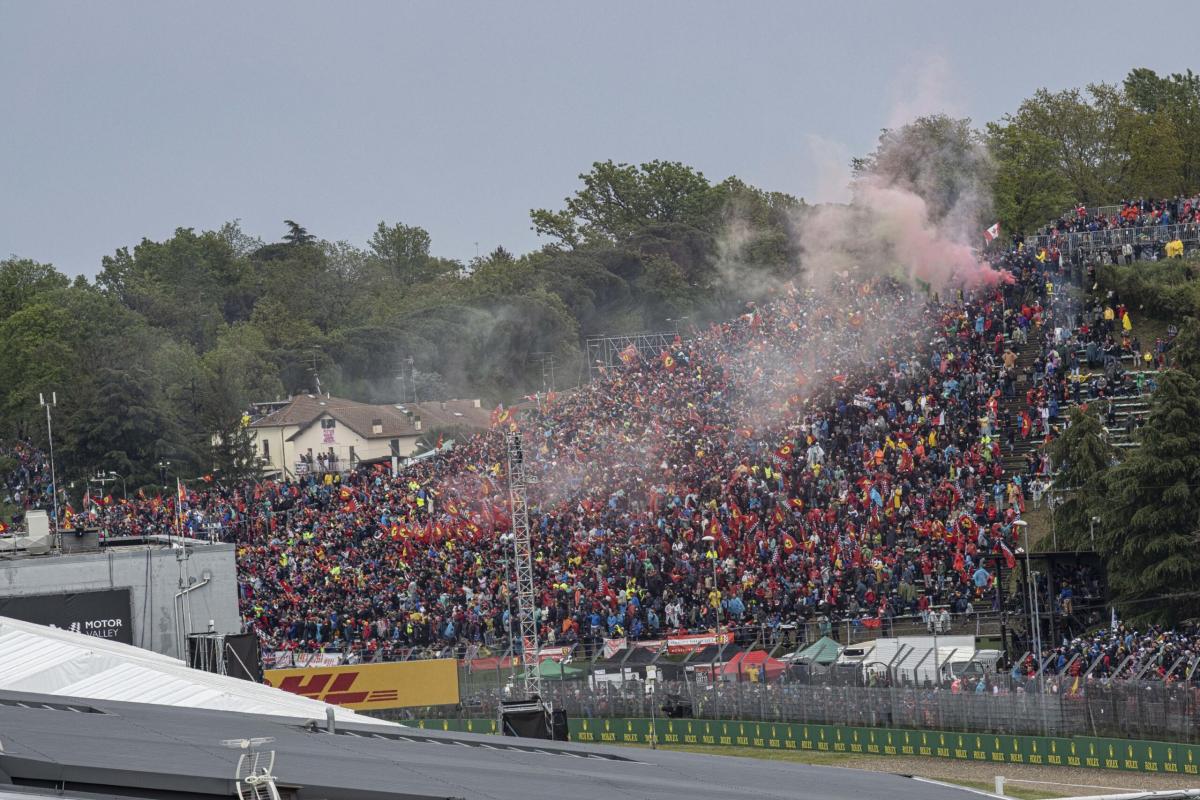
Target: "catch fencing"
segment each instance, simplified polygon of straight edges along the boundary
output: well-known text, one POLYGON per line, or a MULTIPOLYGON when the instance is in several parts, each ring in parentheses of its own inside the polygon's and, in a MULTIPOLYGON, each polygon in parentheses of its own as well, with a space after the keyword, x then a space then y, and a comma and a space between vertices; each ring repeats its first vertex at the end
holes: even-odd
MULTIPOLYGON (((747 679, 762 674, 740 669, 713 682, 701 669, 682 680, 649 680, 637 676, 605 681, 594 675, 583 678, 562 671, 559 679, 543 679, 543 696, 573 717, 591 718, 667 716, 689 718, 943 730, 960 732, 1049 736, 1092 736, 1200 743, 1200 686, 1187 682, 1121 680, 1063 675, 1032 678, 992 675, 981 681, 964 680, 938 685, 904 682, 890 686, 885 675, 876 685, 837 685, 834 672, 807 680, 782 677, 772 681, 747 679)), ((412 712, 412 717, 490 718, 498 713, 500 700, 516 698, 520 689, 513 680, 491 688, 463 685, 463 701, 457 708, 412 712)))

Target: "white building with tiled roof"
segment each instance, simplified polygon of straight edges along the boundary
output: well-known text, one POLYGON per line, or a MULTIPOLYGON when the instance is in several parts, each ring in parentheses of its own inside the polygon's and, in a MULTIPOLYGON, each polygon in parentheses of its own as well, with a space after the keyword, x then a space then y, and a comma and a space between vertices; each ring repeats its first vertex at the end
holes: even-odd
POLYGON ((479 429, 488 427, 489 412, 482 408, 479 400, 456 400, 415 404, 369 404, 320 394, 300 394, 283 403, 272 403, 272 412, 251 422, 249 427, 256 451, 268 473, 294 478, 314 471, 342 471, 352 468, 360 462, 407 458, 415 453, 421 435, 443 428, 479 429))
POLYGON ((320 470, 322 463, 329 470, 343 470, 351 468, 360 461, 395 457, 404 458, 412 454, 422 433, 420 420, 391 405, 370 405, 342 398, 303 393, 294 397, 284 406, 251 423, 249 427, 257 453, 269 472, 289 478, 320 470))

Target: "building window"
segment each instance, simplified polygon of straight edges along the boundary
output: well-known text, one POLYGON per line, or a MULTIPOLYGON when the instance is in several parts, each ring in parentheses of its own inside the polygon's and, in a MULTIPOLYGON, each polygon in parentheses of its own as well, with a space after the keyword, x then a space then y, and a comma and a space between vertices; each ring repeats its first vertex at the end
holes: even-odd
POLYGON ((355 450, 354 446, 349 446, 348 454, 350 463, 353 464, 356 462, 356 457, 355 450))
POLYGON ((320 421, 322 429, 334 429, 336 426, 336 420, 329 418, 325 418, 320 421))
POLYGON ((270 458, 269 441, 264 439, 262 442, 262 448, 263 458, 269 462, 270 458))
POLYGON ((400 441, 398 438, 394 438, 389 441, 390 448, 390 452, 392 456, 399 456, 400 452, 400 441))

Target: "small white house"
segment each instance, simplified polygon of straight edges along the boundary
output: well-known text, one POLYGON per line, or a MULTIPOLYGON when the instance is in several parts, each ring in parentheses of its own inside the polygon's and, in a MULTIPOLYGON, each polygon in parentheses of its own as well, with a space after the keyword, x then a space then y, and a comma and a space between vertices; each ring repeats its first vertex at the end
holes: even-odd
POLYGON ((256 452, 269 472, 291 479, 321 469, 322 463, 329 471, 350 469, 360 462, 393 457, 403 458, 412 454, 422 433, 422 423, 419 416, 391 405, 372 405, 329 396, 304 394, 295 396, 285 405, 249 425, 256 452))
POLYGON ((459 400, 414 404, 368 404, 320 394, 300 394, 285 402, 264 404, 271 412, 248 424, 256 452, 267 472, 287 478, 294 478, 311 472, 348 470, 361 462, 410 457, 416 452, 418 439, 424 434, 443 428, 487 428, 490 413, 482 409, 480 400, 459 400))

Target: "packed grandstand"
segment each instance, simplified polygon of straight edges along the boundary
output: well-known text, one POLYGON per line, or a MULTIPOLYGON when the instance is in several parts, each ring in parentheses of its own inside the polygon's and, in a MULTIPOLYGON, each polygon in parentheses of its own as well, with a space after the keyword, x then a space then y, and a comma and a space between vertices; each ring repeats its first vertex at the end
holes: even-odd
MULTIPOLYGON (((995 589, 1022 550, 1022 515, 1041 504, 1053 476, 1045 445, 1061 431, 1069 406, 1106 401, 1108 425, 1131 430, 1145 420, 1132 410, 1118 417, 1113 399, 1151 393, 1170 344, 1165 336, 1142 342, 1131 311, 1112 295, 1080 301, 1071 286, 1093 284, 1092 268, 1020 242, 995 259, 998 279, 974 291, 939 293, 888 277, 850 278, 836 300, 802 286, 783 285, 771 301, 748 305, 741 317, 681 336, 664 352, 625 351, 596 380, 571 391, 535 395, 523 407, 497 410, 492 428, 428 459, 409 461, 395 474, 385 465, 316 468, 302 478, 228 483, 208 475, 164 492, 120 498, 98 492, 62 512, 63 529, 98 528, 107 539, 158 534, 221 538, 236 544, 241 612, 267 653, 318 652, 353 661, 513 651, 511 548, 502 431, 519 427, 527 443, 540 641, 597 653, 605 640, 639 641, 726 628, 776 642, 785 630, 890 629, 897 619, 916 620, 930 629, 940 613, 956 619, 1009 610, 1022 600, 995 589)), ((1171 681, 1194 678, 1200 635, 1196 628, 1133 630, 1109 620, 1101 579, 1077 564, 1057 573, 1052 612, 1071 622, 1037 654, 1027 630, 1013 635, 1025 657, 1012 663, 1012 675, 1129 676, 1134 666, 1171 681)), ((6 477, 7 498, 25 507, 49 506, 50 474, 44 453, 15 442, 4 449, 18 467, 6 477)), ((1173 201, 1170 206, 1137 204, 1137 217, 1195 214, 1191 201, 1173 201)), ((1092 219, 1084 208, 1067 229, 1092 219)))

